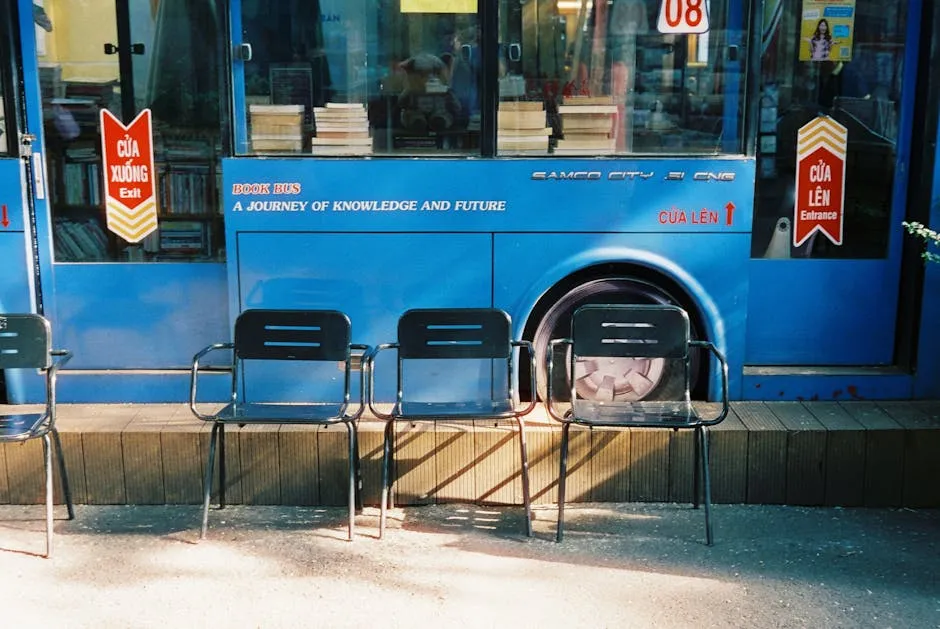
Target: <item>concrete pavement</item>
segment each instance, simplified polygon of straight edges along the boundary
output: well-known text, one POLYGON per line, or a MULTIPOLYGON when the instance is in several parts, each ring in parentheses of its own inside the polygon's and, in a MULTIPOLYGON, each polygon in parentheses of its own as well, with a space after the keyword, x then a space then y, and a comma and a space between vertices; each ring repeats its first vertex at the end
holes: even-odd
POLYGON ((394 509, 385 539, 376 539, 377 510, 368 507, 357 519, 358 535, 354 542, 345 541, 344 508, 237 506, 210 512, 209 538, 198 542, 199 506, 76 506, 76 520, 66 521, 64 507, 56 506, 55 557, 45 560, 42 506, 0 506, 0 594, 6 627, 417 627, 653 627, 674 628, 729 627, 904 628, 940 626, 940 510, 855 509, 754 505, 714 505, 716 545, 704 546, 704 514, 681 504, 587 503, 568 507, 565 542, 553 543, 555 508, 543 505, 536 510, 534 539, 523 536, 521 508, 453 504, 394 509))

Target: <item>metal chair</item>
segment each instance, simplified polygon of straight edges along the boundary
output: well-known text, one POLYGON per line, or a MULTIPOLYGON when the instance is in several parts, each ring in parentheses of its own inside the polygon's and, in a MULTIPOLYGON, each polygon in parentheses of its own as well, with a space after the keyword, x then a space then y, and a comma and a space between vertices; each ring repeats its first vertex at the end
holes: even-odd
MULTIPOLYGON (((399 421, 514 419, 518 425, 526 535, 532 535, 530 496, 524 418, 535 406, 534 400, 524 405, 515 400, 513 357, 515 348, 524 349, 532 359, 534 351, 530 342, 511 340, 509 316, 503 310, 486 308, 447 308, 443 309, 415 309, 405 312, 398 321, 398 342, 378 344, 366 359, 369 375, 369 407, 374 414, 385 422, 380 513, 380 538, 384 534, 393 478, 393 444, 395 423, 399 421), (455 370, 446 388, 451 399, 422 401, 404 386, 406 365, 439 360, 454 361, 482 361, 485 365, 487 382, 481 382, 479 375, 467 376, 455 370), (397 350, 397 389, 396 398, 390 413, 377 409, 375 399, 375 361, 378 353, 385 350, 397 350), (486 397, 460 392, 462 388, 474 385, 487 390, 486 397)), ((534 369, 531 387, 534 392, 534 369)))
POLYGON ((565 495, 569 430, 574 423, 582 426, 667 428, 672 430, 692 429, 696 432, 693 503, 698 509, 700 484, 704 486, 704 498, 707 544, 712 545, 713 535, 710 514, 710 486, 707 428, 723 421, 729 411, 727 364, 721 352, 711 342, 691 340, 688 314, 680 307, 664 305, 585 305, 573 314, 570 339, 552 339, 547 353, 548 381, 546 408, 551 416, 563 423, 560 458, 559 497, 556 542, 563 540, 565 495), (642 358, 676 360, 681 361, 684 367, 684 388, 681 399, 676 401, 600 401, 579 399, 576 392, 577 373, 574 366, 580 361, 606 358, 642 358), (698 415, 690 399, 690 369, 692 348, 704 348, 711 352, 719 361, 722 387, 722 405, 719 415, 710 419, 704 419, 698 415), (570 408, 560 414, 552 388, 553 354, 568 345, 568 374, 576 374, 570 381, 570 408))
POLYGON ((0 415, 0 442, 22 442, 41 437, 43 444, 45 475, 46 510, 46 557, 51 557, 53 550, 53 491, 52 446, 50 435, 55 442, 55 450, 60 469, 62 485, 69 519, 74 519, 74 510, 60 438, 55 425, 56 415, 56 383, 58 369, 72 357, 70 351, 51 349, 51 326, 43 316, 35 314, 0 314, 0 369, 37 369, 45 374, 46 384, 45 409, 38 413, 23 413, 0 415))
POLYGON ((349 413, 351 397, 350 384, 354 350, 365 353, 370 346, 350 343, 351 325, 347 315, 334 310, 275 310, 253 309, 240 314, 235 323, 234 342, 212 344, 199 351, 193 358, 191 373, 190 408, 196 417, 213 423, 205 475, 201 538, 206 537, 216 444, 218 440, 220 485, 219 490, 220 509, 225 506, 225 426, 231 424, 302 424, 325 425, 342 423, 348 431, 348 539, 354 538, 356 509, 361 506, 361 484, 356 423, 365 408, 364 374, 360 372, 357 407, 349 413), (308 382, 294 373, 286 376, 299 382, 298 387, 315 391, 306 395, 304 400, 248 401, 246 393, 245 371, 249 366, 260 379, 267 372, 286 365, 295 373, 298 361, 332 369, 337 363, 342 367, 342 383, 331 383, 308 382), (214 414, 203 414, 197 408, 197 386, 201 360, 216 350, 232 350, 232 363, 221 368, 232 373, 231 400, 214 414), (322 396, 323 400, 307 400, 311 396, 322 396), (320 388, 329 388, 328 393, 321 393, 320 388))

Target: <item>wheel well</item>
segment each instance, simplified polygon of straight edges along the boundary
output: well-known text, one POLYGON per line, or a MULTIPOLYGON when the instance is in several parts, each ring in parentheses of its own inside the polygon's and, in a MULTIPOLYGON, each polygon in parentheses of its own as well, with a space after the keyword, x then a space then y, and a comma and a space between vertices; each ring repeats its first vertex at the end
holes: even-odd
MULTIPOLYGON (((707 329, 699 305, 683 286, 665 273, 640 264, 622 263, 618 262, 597 264, 577 271, 560 280, 541 296, 529 315, 524 326, 523 337, 533 342, 538 325, 553 305, 578 286, 597 280, 612 279, 628 279, 644 283, 664 294, 669 299, 687 311, 691 323, 693 339, 707 340, 707 329)), ((703 399, 707 398, 708 374, 708 360, 700 360, 698 373, 693 375, 694 384, 692 394, 694 399, 703 399)), ((532 394, 528 389, 530 363, 524 359, 520 365, 520 393, 524 396, 532 394)))

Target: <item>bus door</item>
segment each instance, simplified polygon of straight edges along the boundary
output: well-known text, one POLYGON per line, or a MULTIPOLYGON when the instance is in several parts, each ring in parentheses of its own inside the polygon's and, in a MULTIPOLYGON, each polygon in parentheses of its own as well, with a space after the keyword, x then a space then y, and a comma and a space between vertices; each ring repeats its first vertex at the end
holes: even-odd
MULTIPOLYGON (((20 10, 33 12, 35 45, 25 63, 25 75, 38 78, 51 231, 44 244, 53 270, 43 281, 48 311, 54 315, 58 342, 74 351, 71 367, 76 375, 131 370, 140 377, 167 369, 182 375, 196 349, 228 335, 224 258, 225 254, 218 186, 224 138, 227 73, 223 72, 227 35, 221 2, 173 0, 20 1, 20 10), (147 223, 114 213, 103 168, 101 120, 104 109, 126 128, 146 109, 151 114, 155 208, 147 223)), ((140 387, 144 396, 163 401, 185 397, 186 387, 174 378, 166 392, 155 385, 140 387)), ((72 389, 80 379, 63 383, 68 397, 94 398, 95 387, 72 389)))
MULTIPOLYGON (((748 317, 746 364, 759 367, 750 374, 776 373, 767 366, 800 371, 803 367, 886 368, 894 364, 902 236, 915 86, 920 3, 907 0, 857 0, 853 2, 805 2, 801 0, 771 0, 764 3, 758 126, 758 162, 748 317)), ((759 378, 745 384, 745 396, 761 395, 759 378)), ((851 389, 814 392, 825 397, 853 394, 851 389)), ((795 393, 774 389, 774 396, 795 393)))
MULTIPOLYGON (((32 196, 23 188, 28 164, 20 158, 21 152, 27 157, 28 148, 21 149, 21 141, 27 145, 31 144, 18 109, 23 99, 18 91, 18 52, 15 47, 16 14, 10 0, 0 0, 0 258, 3 262, 3 268, 0 274, 0 312, 27 312, 32 310, 30 287, 32 268, 28 237, 31 211, 32 196)), ((3 394, 0 385, 0 399, 3 394)))

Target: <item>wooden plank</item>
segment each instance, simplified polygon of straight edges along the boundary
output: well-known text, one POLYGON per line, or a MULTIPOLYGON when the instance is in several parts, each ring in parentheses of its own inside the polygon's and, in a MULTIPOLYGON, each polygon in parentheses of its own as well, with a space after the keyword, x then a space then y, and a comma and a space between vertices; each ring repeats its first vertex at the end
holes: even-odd
POLYGON ((646 502, 664 502, 669 500, 669 478, 670 430, 654 428, 630 428, 631 435, 630 442, 628 493, 631 501, 646 502))
MULTIPOLYGON (((203 484, 205 467, 208 455, 209 436, 211 424, 197 419, 193 416, 180 413, 171 417, 163 427, 160 434, 161 448, 163 466, 165 499, 167 504, 201 504, 203 499, 203 484)), ((238 443, 237 434, 233 435, 232 427, 226 427, 226 460, 230 458, 232 450, 238 451, 238 443)), ((217 453, 213 495, 217 495, 218 477, 218 451, 217 453)), ((239 475, 238 470, 229 467, 226 472, 229 480, 239 475)), ((226 499, 228 504, 235 504, 238 500, 227 492, 226 499)))
MULTIPOLYGON (((81 416, 69 405, 60 405, 56 423, 60 438, 73 501, 74 504, 87 504, 87 498, 83 448, 82 443, 82 430, 88 416, 81 416), (64 415, 61 409, 68 408, 64 415)), ((54 460, 56 501, 60 503, 64 502, 58 468, 58 464, 54 460)), ((94 412, 89 407, 83 407, 84 412, 94 412)))
POLYGON ((814 402, 805 404, 807 408, 827 430, 825 481, 826 485, 824 505, 832 506, 860 506, 864 504, 865 436, 864 428, 837 402, 814 402))
POLYGON ((318 426, 288 424, 281 426, 278 432, 278 445, 280 496, 280 503, 285 505, 310 506, 321 504, 319 489, 318 426))
POLYGON ((786 503, 793 505, 816 506, 823 505, 825 498, 825 479, 826 431, 822 424, 800 402, 776 402, 767 405, 787 430, 787 466, 786 503))
POLYGON ((0 504, 10 504, 10 497, 6 458, 6 450, 9 444, 3 442, 0 446, 0 504))
POLYGON ((914 508, 932 508, 940 506, 940 483, 935 482, 940 475, 940 459, 937 455, 940 450, 940 420, 909 402, 883 402, 878 405, 905 429, 904 473, 902 502, 904 506, 914 508))
POLYGON ((732 406, 735 412, 748 431, 747 488, 747 502, 753 504, 784 504, 786 500, 787 446, 787 436, 786 429, 763 402, 741 402, 732 406))
POLYGON ((627 464, 629 460, 631 443, 631 433, 628 429, 604 428, 596 428, 590 432, 592 436, 590 461, 591 471, 591 500, 595 502, 624 502, 629 500, 630 471, 627 464))
POLYGON ((517 429, 514 422, 495 422, 491 420, 474 421, 474 446, 475 484, 479 502, 483 504, 501 504, 506 505, 521 504, 521 464, 517 429))
POLYGON ((129 405, 96 405, 88 408, 89 415, 82 433, 82 447, 84 462, 86 489, 86 503, 91 504, 127 504, 127 499, 122 439, 122 433, 137 414, 137 409, 129 405))
POLYGON ((153 405, 140 405, 136 415, 122 433, 122 444, 127 500, 129 504, 165 504, 165 497, 162 452, 160 433, 169 419, 182 410, 179 406, 153 405))
POLYGON ((320 504, 330 506, 342 506, 348 504, 349 477, 348 432, 345 426, 341 424, 320 427, 317 438, 319 487, 320 504))
POLYGON ((437 421, 435 429, 435 439, 434 460, 436 481, 430 492, 430 499, 436 502, 471 502, 476 500, 477 494, 474 476, 474 439, 472 422, 455 422, 437 421))
POLYGON ((435 442, 434 425, 433 421, 411 422, 397 422, 394 446, 393 485, 394 505, 430 504, 431 500, 430 492, 437 484, 435 465, 433 458, 433 450, 435 442))
POLYGON ((867 507, 900 507, 903 501, 904 457, 905 429, 874 402, 860 401, 840 403, 849 415, 862 426, 864 431, 865 465, 863 477, 863 504, 867 507))
POLYGON ((560 441, 560 429, 557 425, 553 426, 540 423, 534 426, 527 424, 526 431, 527 445, 530 473, 530 487, 532 504, 552 504, 557 503, 558 495, 557 483, 559 472, 558 445, 560 441))
POLYGON ((242 504, 275 505, 280 502, 280 482, 278 440, 279 425, 261 424, 248 424, 239 432, 239 444, 242 479, 242 504))
POLYGON ((45 501, 45 487, 42 443, 38 438, 23 442, 9 442, 4 444, 5 456, 7 469, 9 500, 11 504, 39 504, 45 501))
MULTIPOLYGON (((586 502, 591 500, 591 491, 593 483, 590 458, 592 445, 592 437, 590 429, 573 425, 569 431, 565 499, 566 503, 577 502, 581 501, 586 502)), ((559 434, 559 445, 561 437, 559 434)))
POLYGON ((359 425, 358 433, 363 487, 363 504, 377 506, 380 499, 382 458, 383 454, 384 422, 373 420, 362 420, 359 425))
MULTIPOLYGON (((747 496, 748 431, 732 408, 725 419, 720 423, 708 429, 710 457, 710 472, 712 492, 711 498, 714 503, 738 504, 746 503, 747 496)), ((696 410, 704 417, 716 417, 719 405, 714 403, 695 402, 696 410)))
POLYGON ((670 431, 668 472, 669 492, 668 500, 674 502, 693 503, 694 477, 696 464, 695 457, 695 430, 680 430, 678 431, 670 431))

